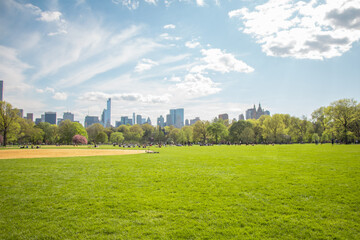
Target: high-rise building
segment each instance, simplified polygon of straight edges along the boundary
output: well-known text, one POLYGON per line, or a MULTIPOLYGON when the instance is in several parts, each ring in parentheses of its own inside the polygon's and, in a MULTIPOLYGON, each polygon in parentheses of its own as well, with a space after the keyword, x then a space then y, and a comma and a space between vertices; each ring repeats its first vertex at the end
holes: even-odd
POLYGON ((41 122, 45 122, 45 114, 41 114, 41 122))
POLYGON ((36 126, 37 125, 42 122, 42 119, 40 118, 36 118, 35 121, 36 126))
POLYGON ((132 124, 133 125, 137 124, 136 123, 136 117, 135 113, 133 113, 132 124))
POLYGON ((146 121, 147 124, 151 125, 151 121, 149 116, 146 121))
POLYGON ((3 101, 3 80, 0 80, 0 101, 3 101))
POLYGON ((45 122, 47 122, 51 124, 56 124, 57 122, 56 123, 57 118, 56 117, 56 112, 45 112, 45 122))
POLYGON ((57 125, 59 126, 61 122, 65 121, 64 120, 63 118, 57 118, 57 125))
POLYGON ((85 119, 84 124, 85 128, 86 128, 96 123, 100 123, 99 118, 96 116, 86 116, 85 119))
POLYGON ((33 121, 33 113, 27 113, 26 119, 29 120, 33 121))
POLYGON ((161 114, 159 118, 157 118, 157 126, 161 127, 161 128, 165 127, 165 123, 164 118, 161 114))
POLYGON ((185 126, 189 126, 190 124, 188 119, 186 119, 185 122, 185 126))
POLYGON ((111 125, 111 99, 110 97, 107 101, 107 107, 105 117, 105 127, 110 127, 111 125))
POLYGON ((194 118, 196 119, 191 119, 190 121, 190 125, 192 125, 196 123, 197 121, 201 121, 199 117, 194 118))
POLYGON ((20 118, 23 118, 23 109, 17 109, 18 111, 18 113, 17 113, 20 118))
POLYGON ((221 114, 217 117, 220 119, 225 120, 223 121, 228 120, 229 120, 229 117, 227 113, 223 114, 221 114))
POLYGON ((242 114, 239 115, 239 120, 245 120, 244 115, 242 114))
POLYGON ((184 125, 184 109, 182 108, 178 108, 180 109, 170 109, 170 113, 171 114, 167 115, 167 120, 166 125, 169 126, 173 125, 174 127, 178 128, 182 128, 184 125))
POLYGON ((255 104, 253 108, 247 110, 246 113, 246 119, 258 119, 263 115, 270 115, 270 112, 269 111, 265 111, 265 110, 261 108, 261 104, 259 103, 258 109, 256 109, 255 104))
POLYGON ((73 114, 70 112, 64 112, 63 115, 63 120, 69 120, 73 122, 74 122, 74 114, 73 114))
POLYGON ((142 116, 140 115, 136 115, 136 124, 137 124, 141 125, 142 123, 142 116))

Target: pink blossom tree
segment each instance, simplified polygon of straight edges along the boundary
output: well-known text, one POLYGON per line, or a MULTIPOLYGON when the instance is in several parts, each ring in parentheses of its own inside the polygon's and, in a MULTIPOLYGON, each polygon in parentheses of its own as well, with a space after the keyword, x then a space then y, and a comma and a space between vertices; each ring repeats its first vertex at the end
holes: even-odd
POLYGON ((83 144, 87 144, 88 142, 86 138, 87 137, 85 137, 81 135, 74 135, 72 139, 73 143, 76 145, 83 144))

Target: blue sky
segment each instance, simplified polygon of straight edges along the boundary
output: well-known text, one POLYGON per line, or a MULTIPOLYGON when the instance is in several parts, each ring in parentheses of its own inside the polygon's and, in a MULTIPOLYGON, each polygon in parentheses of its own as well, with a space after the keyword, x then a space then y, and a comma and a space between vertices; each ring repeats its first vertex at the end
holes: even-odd
POLYGON ((228 113, 231 118, 235 118, 253 105, 259 103, 272 113, 287 113, 300 117, 304 115, 309 117, 313 110, 342 98, 360 99, 360 4, 359 0, 323 0, 299 1, 277 0, 268 1, 228 0, 115 0, 93 1, 86 0, 70 1, 39 1, 1 0, 0 5, 0 79, 4 80, 4 99, 15 106, 38 117, 45 111, 56 111, 60 118, 65 111, 75 112, 75 119, 82 122, 87 114, 100 116, 108 97, 112 97, 112 123, 124 116, 131 117, 133 112, 151 118, 153 125, 159 115, 165 116, 170 108, 185 108, 185 118, 191 119, 198 116, 202 119, 210 120, 222 113, 228 113))

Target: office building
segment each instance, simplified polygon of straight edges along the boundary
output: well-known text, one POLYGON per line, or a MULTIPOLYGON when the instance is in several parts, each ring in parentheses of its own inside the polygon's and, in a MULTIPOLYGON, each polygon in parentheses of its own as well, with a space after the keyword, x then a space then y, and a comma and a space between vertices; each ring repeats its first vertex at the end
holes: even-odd
POLYGON ((136 118, 136 124, 137 124, 141 125, 142 123, 142 116, 141 115, 137 115, 136 118))
POLYGON ((54 124, 58 123, 55 121, 57 120, 56 116, 56 112, 45 112, 44 118, 45 120, 43 121, 50 123, 50 124, 54 124))
POLYGON ((103 110, 101 117, 101 124, 105 127, 110 127, 111 125, 111 99, 110 97, 107 101, 107 108, 103 110))
POLYGON ((29 120, 33 121, 33 113, 27 113, 26 119, 29 120))
POLYGON ((133 114, 132 121, 132 125, 135 125, 136 123, 136 116, 134 112, 133 114))
POLYGON ((40 118, 36 118, 35 121, 36 126, 37 125, 42 122, 42 119, 40 118))
POLYGON ((58 127, 63 120, 64 122, 64 119, 60 118, 59 119, 58 117, 57 122, 58 127))
POLYGON ((96 116, 86 116, 85 119, 84 124, 85 128, 86 128, 96 123, 100 123, 99 118, 96 116))
POLYGON ((218 115, 218 118, 223 120, 226 121, 224 120, 229 120, 229 117, 227 113, 223 114, 218 115))
POLYGON ((244 116, 245 115, 241 114, 240 113, 238 121, 239 120, 245 120, 244 116))
POLYGON ((180 109, 170 109, 170 114, 167 115, 167 120, 166 125, 169 126, 173 125, 174 127, 178 128, 182 128, 184 125, 184 109, 182 108, 178 108, 180 109))
POLYGON ((73 122, 74 122, 74 114, 73 114, 70 112, 64 112, 63 115, 63 120, 69 120, 73 122))
POLYGON ((3 80, 0 80, 0 101, 3 101, 3 80))
POLYGON ((23 109, 15 109, 18 110, 17 115, 21 118, 23 118, 23 109))
POLYGON ((161 127, 161 128, 165 127, 165 123, 164 118, 161 114, 159 118, 157 118, 157 126, 161 127))
POLYGON ((190 125, 194 125, 197 121, 201 121, 199 117, 194 118, 196 119, 191 119, 190 121, 190 125))
POLYGON ((270 112, 261 108, 261 104, 259 103, 258 109, 256 109, 255 104, 253 108, 247 110, 246 113, 246 119, 258 119, 263 115, 270 115, 270 112))
POLYGON ((151 125, 151 121, 149 117, 148 117, 146 121, 147 124, 151 125))
POLYGON ((185 126, 189 126, 190 124, 189 120, 187 118, 185 121, 185 126))

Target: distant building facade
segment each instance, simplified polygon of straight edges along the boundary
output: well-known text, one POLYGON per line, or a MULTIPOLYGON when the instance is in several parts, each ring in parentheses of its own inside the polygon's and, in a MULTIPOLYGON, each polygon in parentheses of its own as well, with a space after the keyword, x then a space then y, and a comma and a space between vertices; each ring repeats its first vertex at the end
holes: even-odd
POLYGON ((85 128, 86 128, 96 123, 100 123, 99 118, 96 116, 86 116, 85 119, 84 124, 85 128))
POLYGON ((227 113, 223 114, 221 114, 217 117, 220 119, 225 120, 223 121, 228 120, 229 120, 229 117, 227 113))
POLYGON ((170 109, 170 114, 167 115, 166 124, 167 126, 171 126, 172 125, 177 128, 182 128, 184 125, 184 109, 182 108, 178 108, 180 109, 170 109))
POLYGON ((33 113, 27 113, 26 118, 28 120, 34 121, 33 120, 33 113))
POLYGON ((239 117, 238 121, 239 120, 245 120, 245 118, 243 114, 240 114, 239 117))
POLYGON ((196 119, 191 119, 190 121, 190 125, 194 125, 197 121, 201 121, 199 117, 194 118, 196 119))
POLYGON ((0 101, 3 101, 3 80, 0 80, 0 101))
POLYGON ((56 116, 56 112, 45 112, 45 121, 43 122, 47 122, 51 124, 55 124, 57 123, 56 120, 57 120, 56 116))
POLYGON ((163 116, 161 114, 160 117, 157 118, 157 126, 161 127, 161 128, 165 127, 165 121, 163 116))
POLYGON ((270 115, 270 112, 261 108, 261 104, 259 103, 258 109, 256 109, 255 104, 253 108, 247 110, 246 113, 246 119, 258 119, 263 115, 270 115))
POLYGON ((101 117, 101 124, 105 127, 110 127, 111 125, 111 99, 110 97, 107 101, 107 105, 106 109, 103 110, 101 117))
POLYGON ((70 112, 64 112, 63 115, 63 120, 69 120, 73 122, 74 122, 74 114, 73 114, 70 112))

